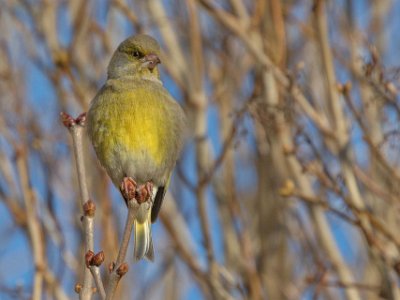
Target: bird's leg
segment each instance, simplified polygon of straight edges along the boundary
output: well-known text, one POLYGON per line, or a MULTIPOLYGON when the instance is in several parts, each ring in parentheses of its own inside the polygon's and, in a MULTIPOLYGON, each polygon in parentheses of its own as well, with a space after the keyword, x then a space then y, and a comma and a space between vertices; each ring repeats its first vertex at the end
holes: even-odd
POLYGON ((125 200, 128 205, 129 200, 135 199, 136 194, 137 184, 131 177, 124 177, 122 182, 120 186, 120 189, 121 193, 125 200))
POLYGON ((139 186, 136 190, 136 194, 135 197, 138 203, 140 204, 152 198, 153 184, 150 180, 149 182, 147 182, 143 185, 139 186))

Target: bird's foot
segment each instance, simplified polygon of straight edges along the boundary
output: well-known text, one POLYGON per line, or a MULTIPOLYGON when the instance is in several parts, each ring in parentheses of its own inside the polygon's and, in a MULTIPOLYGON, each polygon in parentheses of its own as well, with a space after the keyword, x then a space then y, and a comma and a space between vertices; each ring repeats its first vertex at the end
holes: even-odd
POLYGON ((135 197, 138 203, 140 204, 147 201, 152 198, 153 184, 152 182, 146 182, 145 184, 140 186, 136 189, 136 193, 135 197))
POLYGON ((122 195, 126 202, 127 203, 136 197, 137 183, 130 177, 124 177, 122 182, 120 186, 120 190, 122 195))
POLYGON ((127 204, 132 200, 135 199, 139 205, 140 204, 143 203, 147 201, 152 198, 153 183, 151 182, 146 182, 145 184, 138 186, 136 182, 130 177, 124 177, 124 178, 120 186, 120 189, 121 193, 127 204))

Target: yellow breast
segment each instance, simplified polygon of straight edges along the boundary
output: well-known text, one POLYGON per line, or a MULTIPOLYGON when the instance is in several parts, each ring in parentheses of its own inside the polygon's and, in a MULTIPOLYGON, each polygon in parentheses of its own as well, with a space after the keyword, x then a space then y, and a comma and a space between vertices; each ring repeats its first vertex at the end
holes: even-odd
POLYGON ((170 123, 167 117, 168 113, 165 100, 160 93, 145 87, 140 87, 133 90, 114 91, 111 89, 106 89, 98 96, 98 100, 93 104, 89 112, 89 119, 90 121, 89 132, 97 153, 101 162, 106 165, 113 160, 110 158, 115 155, 115 151, 124 151, 119 155, 129 155, 136 156, 145 155, 153 160, 157 165, 168 158, 169 139, 172 139, 170 127, 170 123))

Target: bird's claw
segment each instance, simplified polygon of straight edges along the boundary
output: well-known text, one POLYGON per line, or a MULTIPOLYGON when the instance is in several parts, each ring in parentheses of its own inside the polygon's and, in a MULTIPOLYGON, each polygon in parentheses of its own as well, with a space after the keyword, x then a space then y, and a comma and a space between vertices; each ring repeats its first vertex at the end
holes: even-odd
POLYGON ((124 178, 120 186, 121 193, 127 203, 136 197, 136 193, 137 183, 130 177, 124 177, 124 178))
POLYGON ((132 200, 135 199, 139 205, 140 204, 143 203, 147 201, 152 198, 153 183, 151 182, 147 182, 144 184, 140 186, 138 186, 136 182, 130 177, 124 177, 124 178, 120 186, 121 193, 127 203, 132 200))
POLYGON ((151 182, 146 182, 145 184, 136 189, 136 199, 139 204, 143 203, 152 198, 153 183, 151 182))

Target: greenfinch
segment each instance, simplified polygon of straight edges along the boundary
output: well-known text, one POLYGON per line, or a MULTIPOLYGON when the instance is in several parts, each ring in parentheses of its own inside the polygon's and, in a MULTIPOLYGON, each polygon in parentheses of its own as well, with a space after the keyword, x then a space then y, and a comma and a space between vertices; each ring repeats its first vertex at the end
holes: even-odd
POLYGON ((160 47, 156 40, 149 36, 141 34, 128 38, 120 44, 112 57, 108 67, 108 78, 91 103, 87 115, 87 124, 88 134, 100 163, 105 169, 115 186, 119 188, 127 204, 134 209, 135 214, 134 229, 134 256, 136 261, 145 257, 152 261, 154 257, 154 253, 151 232, 151 223, 155 221, 158 214, 169 183, 172 172, 183 145, 185 123, 185 116, 181 107, 163 86, 160 77, 158 68, 160 51, 160 47))

